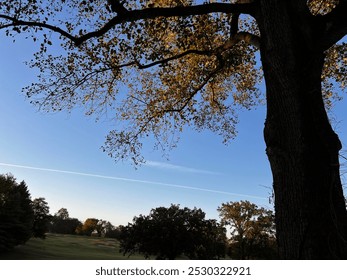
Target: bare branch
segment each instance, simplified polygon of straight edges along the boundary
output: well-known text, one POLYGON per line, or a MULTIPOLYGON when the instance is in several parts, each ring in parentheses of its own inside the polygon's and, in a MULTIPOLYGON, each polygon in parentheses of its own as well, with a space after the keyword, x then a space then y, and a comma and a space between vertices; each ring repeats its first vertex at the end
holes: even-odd
POLYGON ((149 68, 154 66, 159 65, 165 64, 169 62, 183 57, 190 54, 205 55, 209 56, 213 54, 213 52, 212 51, 194 50, 188 50, 186 51, 181 53, 170 57, 162 60, 156 61, 155 62, 144 65, 143 65, 138 62, 134 62, 138 67, 140 69, 144 69, 149 68))
POLYGON ((188 50, 176 55, 144 65, 136 61, 132 62, 122 65, 122 67, 134 65, 137 65, 139 69, 146 69, 158 65, 162 65, 174 60, 178 59, 191 54, 206 56, 216 55, 217 57, 221 53, 232 48, 233 46, 242 41, 248 44, 252 45, 259 49, 260 40, 259 36, 246 32, 240 32, 236 34, 222 45, 218 47, 214 50, 198 50, 194 49, 188 50))
POLYGON ((214 3, 191 6, 180 6, 168 8, 144 8, 146 9, 128 11, 118 0, 109 0, 112 8, 117 14, 117 15, 109 21, 102 27, 98 30, 93 31, 79 37, 77 37, 64 30, 59 27, 42 22, 20 20, 14 17, 2 14, 0 14, 0 18, 10 21, 8 24, 0 26, 0 29, 11 27, 19 27, 23 26, 36 27, 51 30, 65 37, 74 42, 77 46, 92 38, 99 37, 103 35, 116 26, 125 22, 132 22, 145 19, 151 19, 159 17, 169 17, 180 16, 180 17, 213 13, 227 13, 248 14, 253 15, 256 11, 256 2, 245 1, 248 3, 238 3, 234 4, 226 3, 214 3))
POLYGON ((67 38, 76 43, 77 43, 78 39, 77 38, 66 31, 56 26, 41 22, 29 21, 20 20, 14 17, 8 16, 9 15, 0 14, 0 18, 10 21, 9 23, 4 25, 0 25, 0 30, 3 29, 11 27, 22 27, 20 26, 36 27, 53 31, 67 38))

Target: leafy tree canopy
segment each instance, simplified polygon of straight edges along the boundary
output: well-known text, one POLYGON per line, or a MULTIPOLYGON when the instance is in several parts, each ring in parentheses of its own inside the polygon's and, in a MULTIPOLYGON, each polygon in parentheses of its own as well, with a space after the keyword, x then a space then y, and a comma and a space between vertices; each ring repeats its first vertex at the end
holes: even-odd
POLYGON ((99 220, 95 218, 87 218, 83 224, 82 229, 82 233, 86 235, 91 235, 93 231, 97 231, 99 236, 101 235, 101 230, 99 224, 99 220))
POLYGON ((132 254, 137 253, 142 254, 147 258, 154 256, 158 259, 174 259, 183 254, 192 259, 212 259, 224 257, 226 236, 225 235, 225 229, 218 224, 215 220, 206 220, 204 212, 200 209, 179 208, 179 205, 172 205, 168 208, 164 207, 153 208, 148 216, 141 215, 133 218, 133 223, 130 223, 126 226, 120 228, 120 250, 125 254, 132 254))
MULTIPOLYGON (((220 3, 198 4, 200 1, 182 0, 139 1, 111 1, 109 6, 105 0, 83 1, 78 0, 49 2, 40 0, 3 1, 0 5, 0 29, 5 29, 7 35, 15 37, 20 32, 40 43, 40 48, 29 65, 40 70, 39 80, 23 90, 34 104, 47 111, 70 110, 77 105, 83 104, 87 115, 105 116, 122 121, 123 127, 110 132, 106 139, 104 150, 118 159, 130 157, 136 163, 143 161, 141 155, 142 139, 152 133, 156 141, 156 146, 165 149, 175 146, 179 133, 188 125, 200 130, 207 128, 221 135, 225 143, 236 135, 237 109, 251 107, 262 102, 263 98, 257 86, 262 79, 262 72, 255 55, 259 45, 260 36, 255 19, 258 1, 224 1, 220 3)), ((326 104, 331 105, 332 97, 339 98, 333 90, 335 84, 346 89, 346 63, 347 45, 343 43, 327 49, 326 63, 322 74, 326 104)), ((328 13, 337 5, 337 1, 308 1, 311 13, 318 16, 328 13)))
POLYGON ((241 259, 258 258, 273 258, 277 257, 276 251, 275 232, 274 214, 273 212, 248 201, 241 201, 239 202, 233 202, 223 203, 218 209, 222 222, 225 225, 230 226, 231 232, 231 254, 233 258, 241 259))
POLYGON ((70 218, 69 215, 69 213, 67 209, 66 208, 62 208, 58 210, 57 213, 56 212, 54 216, 60 219, 65 220, 70 218))
POLYGON ((49 231, 54 233, 69 234, 74 234, 76 233, 76 229, 82 226, 82 223, 76 218, 70 218, 68 211, 66 208, 60 208, 54 215, 51 220, 49 227, 49 231))

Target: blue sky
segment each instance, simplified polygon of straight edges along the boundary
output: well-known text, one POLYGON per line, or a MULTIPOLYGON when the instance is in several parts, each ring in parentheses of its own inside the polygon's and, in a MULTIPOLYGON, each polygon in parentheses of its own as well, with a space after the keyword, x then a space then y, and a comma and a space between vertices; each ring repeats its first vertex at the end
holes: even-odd
MULTIPOLYGON (((128 162, 116 162, 105 154, 100 148, 108 131, 112 129, 112 123, 102 120, 97 122, 92 118, 85 116, 81 108, 76 108, 73 112, 47 113, 41 112, 30 104, 21 93, 21 88, 35 81, 35 71, 27 68, 23 61, 30 59, 35 47, 32 42, 20 39, 14 44, 1 33, 0 51, 0 131, 0 173, 11 173, 20 181, 25 179, 33 198, 45 196, 52 214, 62 207, 67 208, 71 217, 76 217, 82 221, 91 217, 108 220, 115 225, 130 223, 132 218, 140 214, 148 214, 153 207, 168 206, 173 203, 183 206, 203 208, 209 218, 218 218, 217 209, 223 202, 245 200, 249 200, 261 206, 272 208, 267 199, 271 193, 272 178, 265 151, 265 146, 262 134, 265 117, 265 107, 259 107, 255 110, 240 112, 237 138, 225 147, 218 136, 208 132, 198 133, 187 129, 182 135, 178 147, 170 152, 169 161, 159 152, 148 148, 143 152, 148 163, 136 169, 128 162)), ((342 141, 347 143, 347 136, 344 132, 347 127, 347 117, 344 102, 340 102, 334 109, 333 114, 338 121, 335 125, 342 141)))

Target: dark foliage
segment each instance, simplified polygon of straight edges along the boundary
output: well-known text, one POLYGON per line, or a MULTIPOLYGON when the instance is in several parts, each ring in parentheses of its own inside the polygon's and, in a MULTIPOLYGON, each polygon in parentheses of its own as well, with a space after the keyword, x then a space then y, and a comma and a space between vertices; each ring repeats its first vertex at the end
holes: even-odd
POLYGON ((45 198, 35 198, 32 203, 32 207, 34 215, 33 230, 33 236, 39 238, 45 238, 49 228, 49 223, 52 217, 49 213, 49 208, 48 204, 45 200, 45 198))
POLYGON ((107 238, 121 239, 120 238, 120 232, 121 234, 120 228, 114 228, 110 230, 111 231, 106 232, 104 237, 107 238))
POLYGON ((76 233, 76 229, 82 226, 82 224, 78 219, 74 218, 70 218, 68 212, 66 208, 61 208, 52 218, 49 227, 49 232, 53 233, 64 234, 74 234, 76 233))
POLYGON ((32 236, 33 217, 33 211, 31 205, 30 193, 25 182, 17 183, 15 178, 12 175, 8 174, 6 175, 0 175, 0 252, 7 251, 18 245, 23 244, 32 236))
POLYGON ((147 258, 154 255, 158 259, 174 259, 181 255, 184 255, 191 259, 216 259, 225 256, 225 246, 226 242, 225 229, 218 224, 215 220, 206 220, 204 211, 195 208, 192 210, 186 207, 182 209, 177 205, 172 205, 168 208, 160 207, 151 210, 148 216, 141 215, 138 217, 134 217, 133 222, 125 226, 120 228, 120 248, 124 255, 137 253, 142 254, 147 258))

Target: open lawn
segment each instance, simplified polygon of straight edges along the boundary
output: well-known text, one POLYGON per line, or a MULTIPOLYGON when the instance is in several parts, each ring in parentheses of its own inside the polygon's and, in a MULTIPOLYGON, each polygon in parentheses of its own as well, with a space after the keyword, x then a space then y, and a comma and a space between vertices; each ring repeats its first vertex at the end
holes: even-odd
POLYGON ((113 239, 82 236, 54 234, 48 234, 45 240, 34 238, 30 239, 25 245, 18 246, 12 251, 5 254, 0 254, 0 259, 5 260, 109 260, 132 259, 143 259, 142 255, 134 255, 129 258, 119 253, 119 244, 117 240, 113 239))

